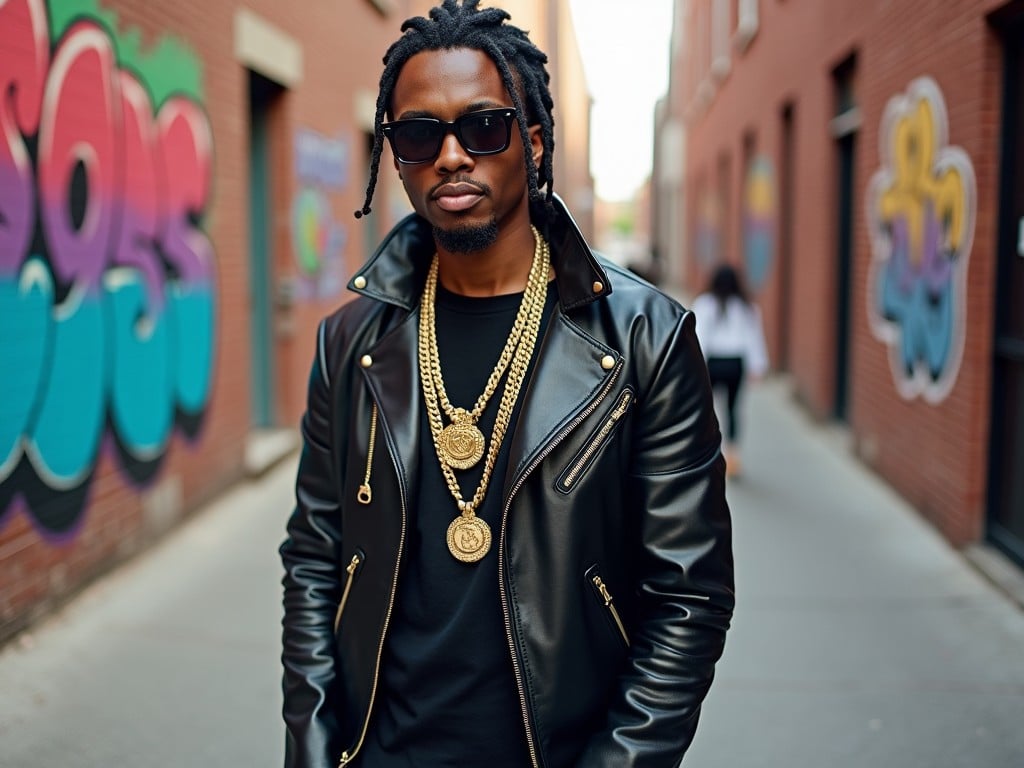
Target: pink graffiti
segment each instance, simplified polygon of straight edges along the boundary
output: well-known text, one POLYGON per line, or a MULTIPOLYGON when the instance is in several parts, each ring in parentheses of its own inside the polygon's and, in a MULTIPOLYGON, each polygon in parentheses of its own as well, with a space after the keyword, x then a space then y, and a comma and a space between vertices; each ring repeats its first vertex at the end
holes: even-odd
POLYGON ((0 66, 0 278, 15 273, 31 237, 33 212, 31 207, 33 183, 30 159, 23 137, 35 134, 38 128, 44 84, 49 65, 49 46, 45 10, 40 2, 0 2, 0 48, 3 52, 3 62, 0 66))
POLYGON ((198 105, 182 96, 166 100, 155 117, 147 93, 130 73, 119 71, 107 31, 89 19, 76 22, 67 30, 50 59, 46 13, 43 0, 8 0, 0 3, 0 95, 0 266, 0 275, 15 275, 26 257, 37 217, 45 239, 49 263, 57 282, 96 291, 105 269, 113 262, 141 269, 152 297, 164 271, 149 252, 158 240, 171 267, 187 284, 207 283, 212 277, 212 245, 195 223, 208 204, 212 166, 212 141, 208 120, 198 105), (39 135, 35 170, 26 147, 26 139, 39 135), (84 200, 71 200, 77 179, 80 195, 84 185, 84 200), (81 203, 86 207, 77 220, 72 214, 81 203))

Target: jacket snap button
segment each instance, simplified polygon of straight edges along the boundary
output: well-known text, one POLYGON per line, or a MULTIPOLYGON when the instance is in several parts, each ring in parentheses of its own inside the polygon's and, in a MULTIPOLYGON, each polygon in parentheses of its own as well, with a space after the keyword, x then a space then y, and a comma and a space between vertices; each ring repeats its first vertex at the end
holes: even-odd
POLYGON ((606 370, 610 370, 615 366, 615 359, 611 355, 607 355, 602 358, 601 363, 602 368, 606 370))
POLYGON ((367 284, 366 278, 361 275, 354 278, 353 284, 356 288, 361 290, 365 288, 367 284))
POLYGON ((604 289, 603 283, 599 281, 595 281, 592 286, 594 293, 599 293, 604 289))
POLYGON ((363 355, 360 360, 361 367, 367 368, 371 366, 373 361, 371 355, 363 355))

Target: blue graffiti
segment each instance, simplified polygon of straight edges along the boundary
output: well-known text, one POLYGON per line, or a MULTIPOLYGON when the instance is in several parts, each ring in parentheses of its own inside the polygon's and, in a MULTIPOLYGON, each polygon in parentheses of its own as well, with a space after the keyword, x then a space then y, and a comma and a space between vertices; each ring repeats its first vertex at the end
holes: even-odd
POLYGON ((892 257, 878 275, 878 313, 887 320, 900 326, 900 358, 905 374, 910 379, 919 363, 923 363, 932 381, 938 381, 946 369, 954 344, 955 310, 950 261, 941 254, 939 246, 940 227, 931 205, 926 207, 924 259, 916 268, 911 262, 909 229, 904 218, 893 218, 891 229, 892 257))

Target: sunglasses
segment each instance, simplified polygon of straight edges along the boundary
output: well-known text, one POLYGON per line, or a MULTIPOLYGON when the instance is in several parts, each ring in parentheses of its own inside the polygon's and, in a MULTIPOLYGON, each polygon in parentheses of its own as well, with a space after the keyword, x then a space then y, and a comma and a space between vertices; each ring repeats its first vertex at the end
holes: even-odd
POLYGON ((411 118, 383 124, 382 129, 389 141, 395 156, 400 163, 414 164, 432 161, 439 155, 447 133, 453 133, 463 148, 471 155, 489 155, 504 152, 510 145, 512 123, 516 116, 515 108, 500 108, 472 112, 448 122, 433 118, 411 118))

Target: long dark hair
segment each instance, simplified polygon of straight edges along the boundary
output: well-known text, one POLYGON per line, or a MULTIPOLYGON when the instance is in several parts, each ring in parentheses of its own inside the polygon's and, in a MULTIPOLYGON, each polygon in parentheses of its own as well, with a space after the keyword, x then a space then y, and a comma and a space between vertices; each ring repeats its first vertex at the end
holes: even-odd
POLYGON ((735 297, 741 300, 745 304, 749 306, 750 302, 738 270, 729 264, 721 264, 713 271, 707 291, 717 299, 720 313, 724 314, 726 305, 730 298, 735 297))

